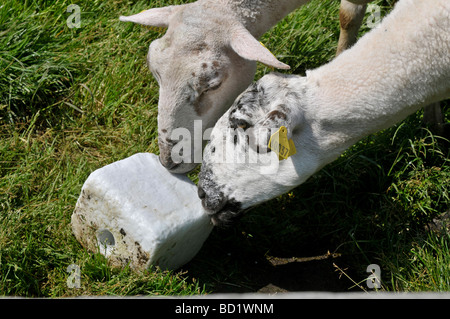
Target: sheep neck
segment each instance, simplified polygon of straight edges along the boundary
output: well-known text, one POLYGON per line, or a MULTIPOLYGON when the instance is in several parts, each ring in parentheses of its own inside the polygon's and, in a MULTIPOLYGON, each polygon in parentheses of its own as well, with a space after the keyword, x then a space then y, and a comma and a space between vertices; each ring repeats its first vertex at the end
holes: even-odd
POLYGON ((392 126, 426 105, 447 98, 450 93, 448 86, 450 74, 449 52, 450 34, 443 31, 450 29, 448 17, 450 13, 450 5, 444 1, 440 1, 440 5, 427 6, 424 2, 417 0, 408 0, 397 4, 390 16, 386 17, 380 26, 360 39, 353 48, 345 52, 329 63, 307 74, 308 107, 306 105, 306 115, 312 124, 309 138, 318 146, 320 154, 329 154, 332 160, 349 147, 366 136, 392 126), (424 21, 420 25, 416 21, 424 21))

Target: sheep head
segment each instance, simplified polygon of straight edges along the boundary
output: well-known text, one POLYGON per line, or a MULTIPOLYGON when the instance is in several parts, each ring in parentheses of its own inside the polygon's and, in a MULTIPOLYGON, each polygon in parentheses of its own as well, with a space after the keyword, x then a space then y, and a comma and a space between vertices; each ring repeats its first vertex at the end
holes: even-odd
POLYGON ((203 1, 182 5, 151 9, 132 16, 120 17, 120 21, 128 21, 144 25, 167 28, 165 35, 150 44, 147 60, 149 68, 160 85, 158 108, 158 139, 161 163, 170 171, 176 173, 185 173, 195 168, 202 161, 203 132, 214 125, 218 118, 225 112, 235 99, 252 82, 256 69, 255 60, 276 68, 290 68, 276 59, 264 46, 259 43, 233 14, 224 8, 218 8, 219 4, 211 1, 207 6, 203 1), (195 120, 201 120, 201 134, 194 132, 194 124, 195 120))
POLYGON ((252 85, 238 97, 233 105, 217 122, 211 134, 211 139, 205 148, 204 159, 199 176, 198 193, 204 207, 215 225, 227 224, 252 207, 286 192, 304 181, 317 170, 320 161, 314 156, 315 152, 314 138, 312 133, 314 121, 306 119, 305 109, 309 108, 306 78, 293 75, 268 74, 252 85), (297 151, 285 153, 284 159, 279 157, 281 153, 275 150, 273 138, 283 127, 286 139, 291 140, 297 151))

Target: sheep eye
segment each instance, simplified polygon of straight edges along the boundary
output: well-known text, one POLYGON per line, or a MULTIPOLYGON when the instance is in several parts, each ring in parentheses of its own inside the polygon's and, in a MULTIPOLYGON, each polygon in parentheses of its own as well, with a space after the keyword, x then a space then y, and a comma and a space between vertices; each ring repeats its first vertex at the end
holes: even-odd
POLYGON ((221 86, 222 83, 220 82, 217 83, 209 86, 201 93, 205 93, 209 91, 213 91, 217 89, 221 86))
POLYGON ((243 121, 238 124, 238 128, 244 129, 244 130, 248 128, 248 123, 244 121, 243 121))
POLYGON ((239 128, 245 130, 249 128, 250 126, 250 124, 246 121, 242 119, 237 119, 233 118, 232 120, 231 118, 231 126, 234 130, 235 129, 239 128))

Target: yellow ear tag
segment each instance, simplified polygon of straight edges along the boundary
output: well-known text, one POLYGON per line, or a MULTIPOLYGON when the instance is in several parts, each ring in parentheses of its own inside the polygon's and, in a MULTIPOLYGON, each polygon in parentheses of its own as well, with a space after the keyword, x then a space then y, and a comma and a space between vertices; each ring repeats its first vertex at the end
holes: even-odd
POLYGON ((287 138, 287 127, 281 126, 279 130, 272 135, 269 141, 268 147, 278 155, 280 161, 286 159, 290 156, 296 154, 296 149, 293 140, 287 138))

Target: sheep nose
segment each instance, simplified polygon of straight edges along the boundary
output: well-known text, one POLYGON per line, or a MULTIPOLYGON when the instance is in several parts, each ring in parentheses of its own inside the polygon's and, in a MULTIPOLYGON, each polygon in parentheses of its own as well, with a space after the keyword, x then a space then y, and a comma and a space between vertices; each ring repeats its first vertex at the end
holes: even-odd
POLYGON ((160 156, 159 155, 160 162, 167 170, 172 171, 176 169, 180 164, 181 163, 175 163, 172 158, 172 153, 173 143, 166 143, 159 140, 159 144, 160 156))
POLYGON ((165 156, 164 157, 161 153, 159 157, 161 165, 164 166, 167 170, 172 171, 178 167, 179 165, 179 163, 174 163, 170 156, 169 157, 165 156))
POLYGON ((159 156, 160 162, 162 166, 172 173, 177 174, 185 174, 195 169, 199 164, 192 161, 187 160, 186 162, 182 159, 175 157, 175 160, 172 156, 173 149, 176 144, 171 141, 163 141, 159 140, 158 144, 159 144, 160 155, 159 156))
POLYGON ((210 215, 214 214, 220 211, 226 205, 227 201, 226 197, 222 193, 218 193, 209 195, 205 192, 202 189, 199 193, 199 196, 204 196, 200 198, 202 198, 202 203, 203 207, 207 210, 210 215), (203 191, 203 195, 202 194, 203 191))
POLYGON ((198 197, 202 200, 202 204, 209 214, 214 214, 218 212, 226 205, 228 200, 224 194, 219 189, 215 183, 209 180, 206 186, 208 186, 205 191, 203 183, 199 182, 198 187, 198 197))
POLYGON ((198 195, 200 199, 205 199, 206 195, 206 193, 201 186, 198 186, 198 195))

